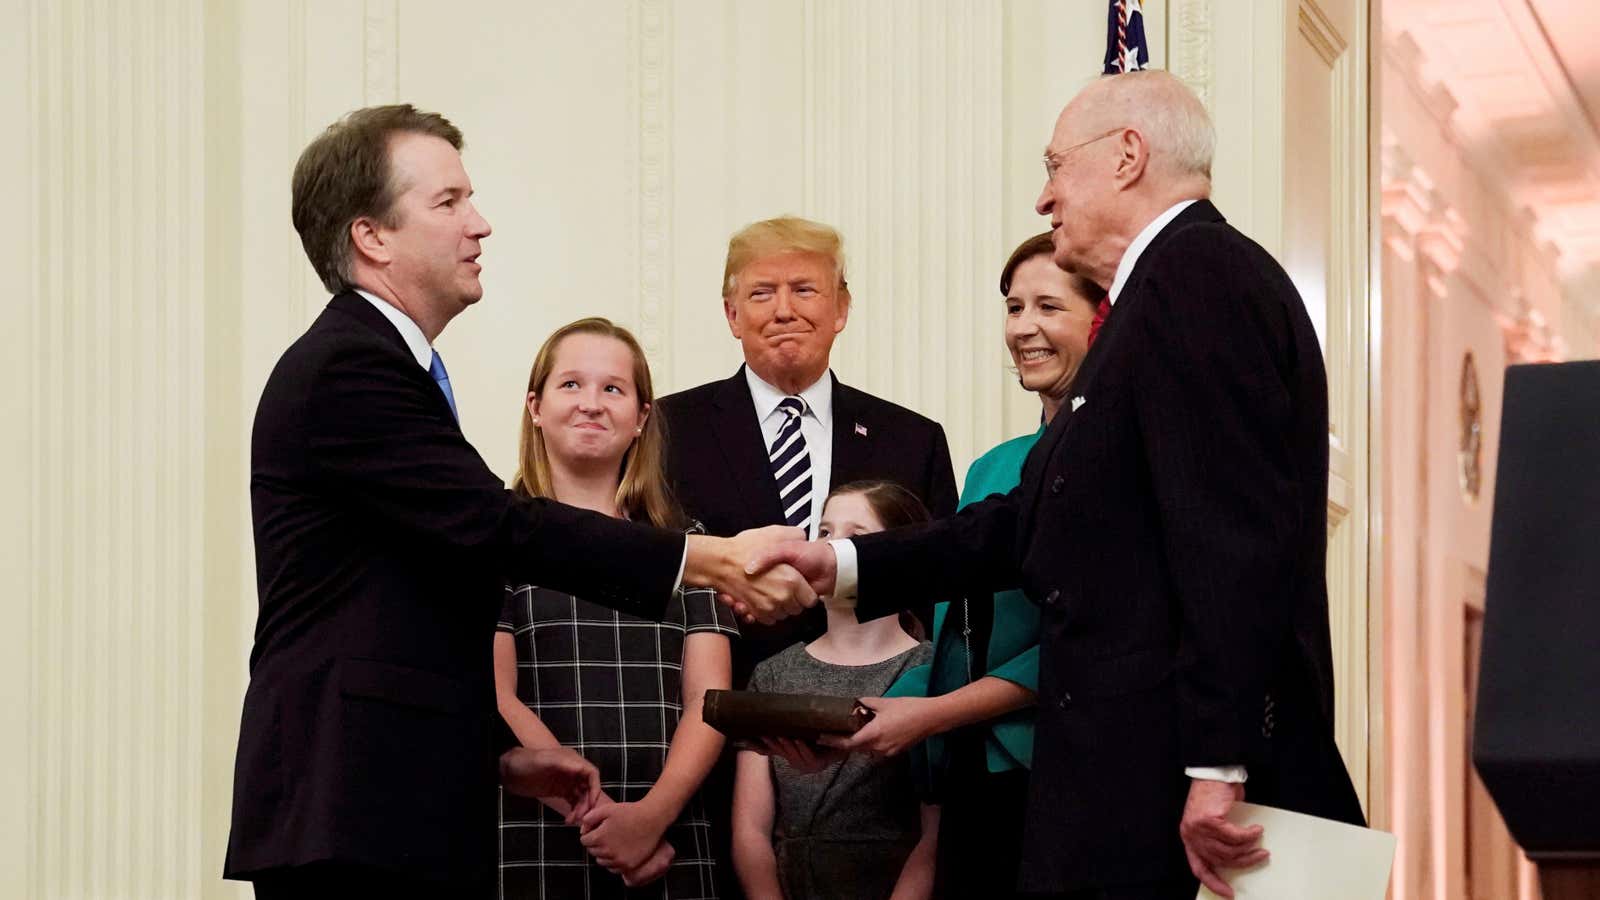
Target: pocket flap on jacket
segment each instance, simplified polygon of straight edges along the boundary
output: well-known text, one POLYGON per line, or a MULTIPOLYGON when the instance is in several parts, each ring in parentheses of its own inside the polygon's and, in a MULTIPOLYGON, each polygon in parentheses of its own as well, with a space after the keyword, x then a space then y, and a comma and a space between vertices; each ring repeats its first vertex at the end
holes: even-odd
POLYGON ((470 692, 460 681, 441 674, 381 660, 350 658, 342 662, 341 688, 342 694, 448 713, 461 713, 470 707, 470 692))

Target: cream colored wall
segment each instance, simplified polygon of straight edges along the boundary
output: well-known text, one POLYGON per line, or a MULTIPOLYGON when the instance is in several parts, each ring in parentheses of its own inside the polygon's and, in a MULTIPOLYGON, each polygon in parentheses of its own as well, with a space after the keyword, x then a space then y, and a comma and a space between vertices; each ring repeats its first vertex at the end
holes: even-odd
MULTIPOLYGON (((270 365, 326 302, 288 224, 288 170, 315 131, 352 107, 403 99, 448 113, 468 135, 467 165, 495 234, 485 243, 485 300, 442 336, 468 435, 502 474, 512 459, 517 406, 533 349, 552 328, 581 314, 606 313, 639 330, 665 390, 731 373, 739 355, 720 318, 717 285, 726 234, 753 219, 788 211, 832 221, 845 232, 857 308, 834 357, 840 378, 942 420, 959 472, 987 446, 1035 427, 1038 405, 1006 373, 994 281, 1008 249, 1045 225, 1030 210, 1040 185, 1039 155, 1060 104, 1098 71, 1104 36, 1103 0, 927 4, 918 0, 741 3, 734 0, 425 3, 394 0, 0 0, 0 113, 20 126, 0 158, 26 187, 4 227, 0 257, 27 287, 4 308, 9 428, 0 444, 0 501, 7 507, 0 584, 15 610, 0 653, 0 698, 18 729, 0 748, 0 896, 180 897, 241 895, 217 879, 226 837, 232 757, 255 604, 247 490, 250 415, 270 365)), ((1153 52, 1198 88, 1218 117, 1217 202, 1269 249, 1281 247, 1284 13, 1270 4, 1156 0, 1145 3, 1153 52)))

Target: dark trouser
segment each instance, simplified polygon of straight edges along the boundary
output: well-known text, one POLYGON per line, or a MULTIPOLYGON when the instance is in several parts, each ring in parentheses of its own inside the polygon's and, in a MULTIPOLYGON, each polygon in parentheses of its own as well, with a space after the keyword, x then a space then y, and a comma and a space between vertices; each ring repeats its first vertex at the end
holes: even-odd
POLYGON ((953 740, 953 762, 949 783, 941 803, 934 896, 943 900, 1012 897, 1017 881, 1028 778, 1028 772, 1020 769, 997 773, 988 773, 980 744, 975 747, 953 740))
POLYGON ((1191 877, 1174 881, 1105 887, 1050 895, 1021 895, 1028 898, 1059 900, 1194 900, 1198 890, 1198 882, 1191 877))
POLYGON ((347 900, 351 898, 381 897, 385 900, 433 900, 444 898, 493 896, 488 885, 478 890, 440 884, 374 867, 336 862, 324 862, 260 873, 254 880, 256 900, 347 900))

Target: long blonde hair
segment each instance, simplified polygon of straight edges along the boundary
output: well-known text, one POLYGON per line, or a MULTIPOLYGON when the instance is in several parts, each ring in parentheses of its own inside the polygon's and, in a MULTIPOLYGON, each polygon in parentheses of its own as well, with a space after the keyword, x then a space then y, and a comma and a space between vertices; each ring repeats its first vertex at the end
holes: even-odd
MULTIPOLYGON (((666 481, 664 463, 665 433, 658 414, 647 415, 642 431, 623 457, 616 502, 619 512, 629 519, 665 528, 684 528, 688 521, 673 499, 666 481)), ((541 346, 530 373, 527 393, 540 394, 554 367, 556 352, 563 339, 575 334, 588 334, 617 339, 627 346, 633 358, 633 378, 641 411, 648 406, 653 414, 654 395, 650 370, 644 352, 635 337, 626 329, 601 316, 577 320, 556 330, 541 346)), ((534 425, 526 401, 522 406, 518 467, 510 488, 521 496, 555 499, 549 456, 542 431, 534 425)))

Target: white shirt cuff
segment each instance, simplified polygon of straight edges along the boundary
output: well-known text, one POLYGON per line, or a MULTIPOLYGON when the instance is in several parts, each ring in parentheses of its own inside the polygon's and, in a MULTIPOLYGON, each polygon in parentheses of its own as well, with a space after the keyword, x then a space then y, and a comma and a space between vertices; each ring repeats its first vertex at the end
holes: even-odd
POLYGON ((688 549, 687 537, 684 543, 684 548, 672 593, 675 596, 683 586, 683 579, 686 568, 688 549))
POLYGON ((1247 779, 1246 767, 1240 765, 1204 767, 1189 767, 1185 769, 1185 775, 1196 780, 1206 780, 1237 784, 1245 783, 1247 779))
POLYGON ((836 559, 836 571, 835 588, 833 594, 824 601, 827 606, 838 609, 854 609, 856 605, 859 579, 857 553, 852 541, 848 539, 837 539, 828 541, 834 552, 836 559))

